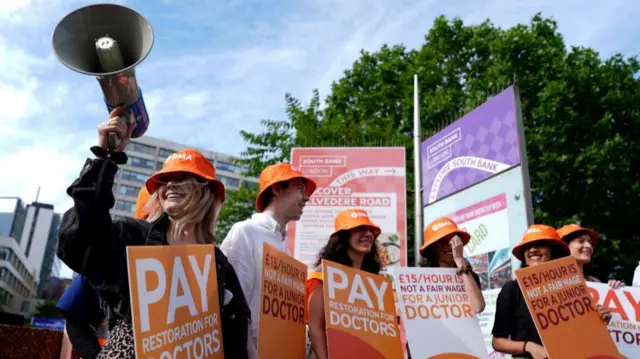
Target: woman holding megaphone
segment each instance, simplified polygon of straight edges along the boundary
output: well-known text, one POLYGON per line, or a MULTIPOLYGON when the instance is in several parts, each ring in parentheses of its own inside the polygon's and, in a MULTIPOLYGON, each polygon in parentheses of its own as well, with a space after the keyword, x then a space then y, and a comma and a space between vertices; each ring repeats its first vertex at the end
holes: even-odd
MULTIPOLYGON (((98 146, 90 148, 97 158, 87 160, 80 175, 66 191, 74 199, 74 206, 64 214, 61 225, 57 254, 70 268, 89 279, 97 289, 100 301, 109 319, 109 337, 97 358, 123 359, 135 358, 135 346, 133 334, 126 254, 126 247, 130 245, 159 245, 214 244, 216 220, 225 197, 225 186, 216 178, 214 166, 198 151, 188 149, 169 156, 161 170, 151 176, 145 184, 151 196, 147 204, 148 216, 147 220, 126 218, 112 220, 109 211, 115 203, 112 188, 118 165, 128 162, 125 150, 134 126, 122 123, 118 117, 123 106, 112 111, 108 120, 98 126, 98 146), (108 148, 108 138, 111 133, 116 133, 120 140, 115 149, 108 148)), ((220 250, 215 247, 215 259, 217 266, 219 300, 221 309, 222 335, 225 358, 247 358, 247 340, 250 312, 235 273, 220 250)))
MULTIPOLYGON (((516 280, 512 280, 503 286, 496 301, 495 318, 492 333, 492 345, 495 350, 503 353, 510 354, 515 358, 547 359, 548 356, 538 333, 522 292, 516 280)), ((550 261, 570 255, 569 247, 562 241, 554 228, 549 226, 534 224, 527 229, 520 243, 512 249, 512 255, 521 261, 521 267, 527 267, 539 265, 550 261)), ((596 309, 603 320, 608 321, 612 318, 609 310, 599 305, 596 309)))

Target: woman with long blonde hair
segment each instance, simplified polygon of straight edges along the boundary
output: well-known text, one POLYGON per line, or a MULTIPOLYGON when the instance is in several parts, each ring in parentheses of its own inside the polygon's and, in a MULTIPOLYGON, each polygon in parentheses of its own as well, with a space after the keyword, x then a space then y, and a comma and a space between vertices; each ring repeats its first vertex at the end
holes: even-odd
MULTIPOLYGON (((97 158, 87 160, 79 178, 66 191, 74 200, 74 206, 64 214, 61 226, 57 254, 70 268, 86 277, 98 292, 100 303, 109 320, 109 337, 97 358, 124 359, 135 358, 135 345, 133 335, 126 251, 127 246, 158 245, 214 244, 216 219, 226 195, 224 185, 216 179, 214 167, 200 152, 190 149, 180 151, 168 157, 161 170, 151 176, 145 185, 151 196, 143 208, 150 214, 146 220, 127 218, 112 220, 109 212, 115 202, 112 189, 119 165, 127 162, 125 151, 133 128, 121 123, 118 118, 121 107, 112 111, 110 118, 98 127, 98 146, 91 149, 97 158), (116 149, 112 151, 107 147, 109 133, 116 133, 121 140, 116 149)), ((250 312, 235 273, 220 250, 215 247, 215 256, 223 336, 222 340, 226 358, 248 358, 246 345, 250 312)))

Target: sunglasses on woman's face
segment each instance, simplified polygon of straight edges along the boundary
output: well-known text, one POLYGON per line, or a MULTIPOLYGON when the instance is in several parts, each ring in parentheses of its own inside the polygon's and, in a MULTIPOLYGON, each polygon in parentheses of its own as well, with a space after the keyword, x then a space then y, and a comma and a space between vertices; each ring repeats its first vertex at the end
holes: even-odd
POLYGON ((206 181, 202 178, 189 173, 183 173, 180 172, 176 173, 167 174, 163 175, 157 179, 157 182, 161 184, 168 184, 169 182, 176 183, 181 183, 186 181, 189 179, 195 179, 199 183, 206 183, 206 181))

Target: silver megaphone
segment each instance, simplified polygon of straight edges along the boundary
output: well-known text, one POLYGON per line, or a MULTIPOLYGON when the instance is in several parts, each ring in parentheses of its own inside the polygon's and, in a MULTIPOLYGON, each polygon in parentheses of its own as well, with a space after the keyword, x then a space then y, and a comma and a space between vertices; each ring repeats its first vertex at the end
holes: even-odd
MULTIPOLYGON (((74 71, 96 77, 101 87, 108 111, 125 104, 126 109, 121 112, 120 120, 129 123, 135 122, 135 128, 131 137, 135 138, 140 137, 148 130, 149 119, 142 93, 135 76, 135 67, 145 59, 152 49, 154 38, 153 29, 145 18, 134 10, 116 4, 97 4, 80 8, 66 15, 55 27, 52 38, 54 53, 64 65, 74 71)), ((109 137, 109 148, 115 149, 119 140, 114 132, 109 137)))

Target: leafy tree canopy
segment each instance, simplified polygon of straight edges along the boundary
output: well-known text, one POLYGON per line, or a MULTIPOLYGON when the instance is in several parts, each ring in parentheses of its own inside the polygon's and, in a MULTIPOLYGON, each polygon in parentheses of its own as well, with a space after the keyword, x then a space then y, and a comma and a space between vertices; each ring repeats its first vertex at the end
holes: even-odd
POLYGON ((255 212, 255 200, 258 190, 249 188, 243 183, 239 189, 234 191, 227 191, 225 202, 221 209, 217 223, 216 231, 216 235, 218 243, 221 243, 233 224, 247 219, 251 214, 255 212))
MULTIPOLYGON (((490 96, 515 83, 520 90, 536 222, 557 226, 576 220, 597 230, 603 237, 596 252, 593 274, 605 280, 616 264, 623 266, 625 279, 629 281, 640 254, 639 232, 630 230, 640 211, 640 173, 635 170, 640 162, 640 127, 638 121, 640 106, 640 84, 637 78, 639 61, 618 54, 606 59, 590 48, 566 46, 555 21, 537 14, 530 22, 507 29, 496 27, 488 20, 478 25, 466 25, 459 19, 437 18, 420 48, 411 50, 400 45, 384 46, 374 53, 362 51, 360 58, 331 87, 331 91, 322 104, 317 90, 307 105, 287 94, 287 119, 264 120, 262 133, 241 132, 248 145, 243 161, 255 175, 268 164, 288 160, 291 148, 297 146, 365 146, 404 145, 407 149, 408 187, 413 187, 412 128, 413 74, 420 77, 420 115, 425 138, 483 102, 490 96)), ((413 199, 409 196, 408 215, 413 217, 413 199)), ((410 227, 409 241, 414 233, 410 227)))

